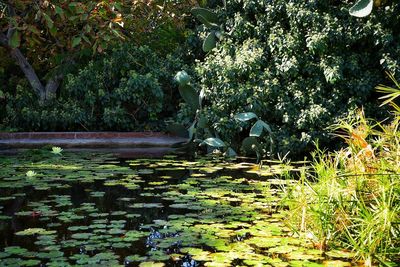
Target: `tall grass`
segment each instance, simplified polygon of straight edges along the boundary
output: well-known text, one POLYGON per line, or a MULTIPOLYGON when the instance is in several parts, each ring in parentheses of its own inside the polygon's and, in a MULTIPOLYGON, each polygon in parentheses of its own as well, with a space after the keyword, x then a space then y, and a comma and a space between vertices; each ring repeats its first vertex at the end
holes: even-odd
POLYGON ((335 152, 328 152, 317 149, 313 156, 313 162, 311 171, 305 172, 296 186, 287 191, 286 203, 289 207, 287 222, 296 232, 303 234, 314 242, 315 246, 325 251, 332 249, 350 249, 356 253, 356 260, 360 260, 366 266, 372 266, 378 264, 384 266, 396 266, 400 261, 400 135, 399 127, 400 117, 400 108, 395 102, 400 95, 400 84, 390 75, 396 87, 378 86, 377 90, 385 94, 382 98, 385 104, 389 104, 394 107, 393 118, 390 123, 379 123, 365 118, 362 110, 355 111, 352 115, 331 127, 335 134, 346 141, 347 147, 335 152))

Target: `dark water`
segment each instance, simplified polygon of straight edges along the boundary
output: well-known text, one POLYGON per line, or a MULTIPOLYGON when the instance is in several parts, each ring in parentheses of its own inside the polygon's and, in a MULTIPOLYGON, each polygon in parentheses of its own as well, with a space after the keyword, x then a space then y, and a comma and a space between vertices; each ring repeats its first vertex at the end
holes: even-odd
POLYGON ((293 236, 285 222, 285 207, 280 205, 283 185, 294 181, 279 180, 277 175, 262 176, 246 172, 255 166, 223 161, 217 158, 204 158, 194 162, 172 158, 152 159, 118 160, 104 154, 66 154, 61 156, 38 152, 38 154, 0 157, 0 266, 186 266, 323 266, 338 263, 330 266, 349 266, 348 262, 338 261, 343 256, 328 257, 309 242, 293 236))

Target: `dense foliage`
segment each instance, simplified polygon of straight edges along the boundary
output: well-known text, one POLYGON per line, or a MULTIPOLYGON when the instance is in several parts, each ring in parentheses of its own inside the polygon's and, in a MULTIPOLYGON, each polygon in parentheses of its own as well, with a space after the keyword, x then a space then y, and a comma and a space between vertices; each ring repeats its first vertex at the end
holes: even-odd
MULTIPOLYGON (((358 106, 364 105, 369 106, 371 101, 373 88, 385 78, 384 70, 395 71, 399 64, 400 42, 399 38, 400 22, 399 18, 400 4, 395 1, 388 1, 385 7, 377 8, 369 18, 361 19, 349 16, 348 9, 352 6, 348 1, 270 1, 232 0, 227 2, 227 8, 219 11, 224 22, 225 33, 215 49, 208 54, 205 60, 197 65, 198 87, 205 92, 205 107, 202 111, 208 119, 209 124, 222 139, 232 143, 239 141, 246 133, 238 137, 241 127, 250 127, 234 120, 234 113, 251 111, 270 124, 274 133, 274 152, 292 151, 292 153, 304 152, 315 138, 327 140, 325 128, 358 106)), ((181 120, 186 121, 190 113, 185 107, 180 114, 181 120)))
POLYGON ((121 12, 123 8, 124 1, 71 1, 60 0, 56 1, 21 1, 0 1, 0 45, 7 51, 9 55, 20 68, 40 100, 41 104, 54 97, 64 75, 65 68, 73 64, 78 55, 101 52, 106 48, 124 38, 122 32, 123 20, 121 12))
MULTIPOLYGON (((187 14, 192 6, 197 5, 198 1, 166 0, 154 1, 114 1, 110 2, 82 1, 54 1, 50 3, 45 1, 39 5, 29 1, 15 1, 15 6, 9 1, 2 1, 0 23, 2 34, 14 36, 13 40, 0 47, 0 128, 11 130, 81 130, 88 129, 97 130, 106 129, 123 130, 132 129, 139 130, 144 128, 144 124, 148 124, 145 108, 137 108, 139 113, 127 119, 121 109, 122 104, 127 111, 126 103, 132 100, 131 107, 141 101, 141 97, 153 96, 157 87, 158 94, 167 92, 165 97, 155 97, 155 105, 150 105, 148 110, 154 121, 156 112, 163 111, 162 117, 170 116, 176 102, 175 98, 170 102, 170 85, 165 85, 171 81, 176 68, 172 67, 168 79, 165 69, 157 70, 158 66, 168 67, 175 63, 162 65, 166 54, 174 53, 190 32, 188 26, 191 22, 187 14), (98 71, 99 66, 88 67, 92 64, 99 65, 101 60, 89 64, 89 60, 110 57, 109 61, 118 66, 113 73, 110 67, 111 76, 125 79, 126 86, 121 86, 118 91, 120 95, 112 100, 93 100, 93 103, 101 104, 110 101, 105 111, 92 110, 79 104, 75 97, 80 94, 78 86, 79 76, 75 82, 75 89, 71 89, 72 77, 80 72, 89 73, 88 68, 98 71), (14 53, 27 59, 26 63, 31 65, 30 73, 36 74, 40 93, 31 89, 32 81, 28 83, 23 71, 19 67, 15 60, 14 53), (141 75, 128 79, 128 74, 119 72, 129 72, 129 62, 122 71, 121 64, 115 63, 114 55, 123 63, 127 57, 133 63, 133 56, 138 56, 138 63, 148 56, 150 61, 141 71, 139 65, 132 68, 141 75), (117 56, 109 51, 114 47, 119 47, 123 42, 132 44, 131 48, 117 56), (130 95, 121 96, 125 93, 130 94, 129 90, 122 91, 122 87, 128 88, 138 87, 143 82, 142 92, 135 92, 134 96, 130 95), (150 47, 141 52, 131 53, 134 45, 150 47), (111 108, 111 102, 119 98, 125 99, 111 108), (152 69, 152 77, 145 77, 148 69, 152 69), (154 72, 163 73, 160 82, 154 72), (169 105, 165 108, 160 108, 160 101, 169 105), (40 13, 37 18, 31 16, 36 12, 40 13), (154 65, 158 56, 160 64, 154 65), (26 16, 22 17, 18 14, 26 12, 26 16), (114 117, 119 113, 123 118, 114 117), (129 52, 131 56, 121 55, 129 52), (134 78, 136 85, 131 84, 134 78), (68 83, 66 78, 69 74, 68 83), (135 119, 144 120, 139 122, 135 119), (15 12, 14 16, 10 10, 15 12)), ((99 78, 94 75, 86 75, 85 83, 97 83, 99 78)), ((91 87, 89 97, 94 99, 103 93, 91 87)), ((112 82, 112 86, 119 84, 119 80, 112 82)), ((150 128, 161 129, 161 124, 150 128)))
POLYGON ((125 45, 104 55, 97 60, 91 61, 76 74, 67 75, 64 86, 57 101, 46 106, 38 107, 35 100, 36 96, 30 91, 27 84, 17 84, 16 95, 5 94, 5 109, 2 114, 4 123, 10 127, 20 129, 35 130, 132 130, 159 129, 163 124, 163 119, 176 113, 178 99, 175 96, 176 86, 170 73, 182 68, 182 64, 177 57, 169 56, 161 56, 145 46, 139 47, 132 45, 125 45))

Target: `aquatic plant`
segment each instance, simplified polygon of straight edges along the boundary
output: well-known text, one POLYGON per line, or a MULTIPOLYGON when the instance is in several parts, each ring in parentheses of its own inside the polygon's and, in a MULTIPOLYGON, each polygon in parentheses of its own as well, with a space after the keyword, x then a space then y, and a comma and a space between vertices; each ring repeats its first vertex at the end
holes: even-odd
MULTIPOLYGON (((239 262, 251 266, 281 266, 285 265, 300 266, 321 266, 318 262, 325 259, 322 252, 313 248, 311 244, 302 238, 294 237, 283 222, 284 214, 278 209, 281 192, 278 186, 294 182, 278 179, 285 168, 279 165, 270 165, 272 174, 268 180, 252 172, 255 164, 227 162, 218 157, 206 156, 194 161, 188 161, 169 156, 162 159, 138 159, 121 161, 109 155, 85 153, 71 153, 65 150, 62 161, 50 156, 48 152, 40 154, 35 163, 23 155, 0 157, 0 216, 4 215, 11 207, 17 207, 17 211, 11 216, 0 217, 0 238, 6 247, 0 251, 1 266, 36 266, 40 265, 57 266, 79 265, 84 266, 117 266, 121 264, 136 266, 148 264, 187 266, 232 266, 239 262), (27 182, 25 172, 28 166, 33 170, 40 170, 40 178, 27 182), (16 228, 11 231, 13 223, 16 228)), ((332 259, 326 259, 327 264, 336 264, 342 255, 331 254, 332 259)))
MULTIPOLYGON (((393 121, 387 124, 376 122, 366 119, 362 110, 357 110, 349 117, 340 121, 330 128, 336 131, 335 135, 344 139, 348 146, 338 151, 329 153, 325 151, 317 150, 314 154, 314 161, 310 172, 304 173, 296 186, 289 191, 286 203, 289 207, 287 223, 296 231, 310 238, 319 249, 328 250, 337 247, 347 247, 353 250, 358 258, 362 258, 365 266, 371 266, 377 263, 386 266, 392 266, 391 263, 399 261, 400 233, 400 184, 397 178, 400 172, 399 155, 400 150, 399 113, 395 110, 395 117, 393 121)), ((397 108, 394 101, 400 94, 399 84, 395 82, 397 88, 379 86, 378 90, 387 94, 383 98, 386 104, 390 103, 397 108)))
POLYGON ((61 154, 63 150, 61 147, 52 147, 52 149, 51 153, 55 154, 56 155, 61 155, 61 154))
POLYGON ((29 178, 31 178, 37 175, 38 174, 34 171, 30 170, 26 172, 26 176, 29 178))

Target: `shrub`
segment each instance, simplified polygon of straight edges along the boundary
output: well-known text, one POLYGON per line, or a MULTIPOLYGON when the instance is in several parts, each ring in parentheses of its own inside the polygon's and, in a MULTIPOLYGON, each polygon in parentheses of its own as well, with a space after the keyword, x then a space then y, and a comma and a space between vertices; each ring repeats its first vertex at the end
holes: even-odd
MULTIPOLYGON (((400 27, 399 13, 400 5, 397 1, 388 2, 386 7, 377 8, 372 15, 365 19, 354 18, 347 13, 352 3, 345 1, 288 1, 282 0, 272 1, 232 0, 227 2, 227 9, 220 12, 225 21, 223 26, 225 33, 215 49, 208 54, 203 62, 199 62, 196 67, 198 88, 205 92, 205 106, 203 110, 208 119, 209 123, 223 140, 234 143, 247 134, 237 134, 245 126, 235 121, 232 115, 242 112, 254 112, 262 119, 270 124, 274 133, 274 152, 300 154, 310 149, 312 142, 318 138, 322 143, 326 143, 328 136, 325 127, 333 123, 339 118, 347 115, 349 111, 364 104, 373 107, 374 97, 372 90, 376 85, 384 80, 384 70, 395 71, 400 59, 394 57, 400 53, 399 31, 400 27)), ((182 121, 186 121, 187 108, 183 107, 179 116, 182 121)))
POLYGON ((35 97, 24 81, 20 82, 13 94, 9 93, 10 97, 7 101, 7 116, 2 120, 5 126, 26 130, 155 130, 161 129, 165 118, 172 116, 176 113, 178 102, 175 91, 177 87, 173 80, 173 73, 182 68, 182 62, 172 55, 162 56, 145 46, 123 45, 90 62, 76 73, 67 75, 60 94, 55 102, 43 107, 39 107, 35 97))

